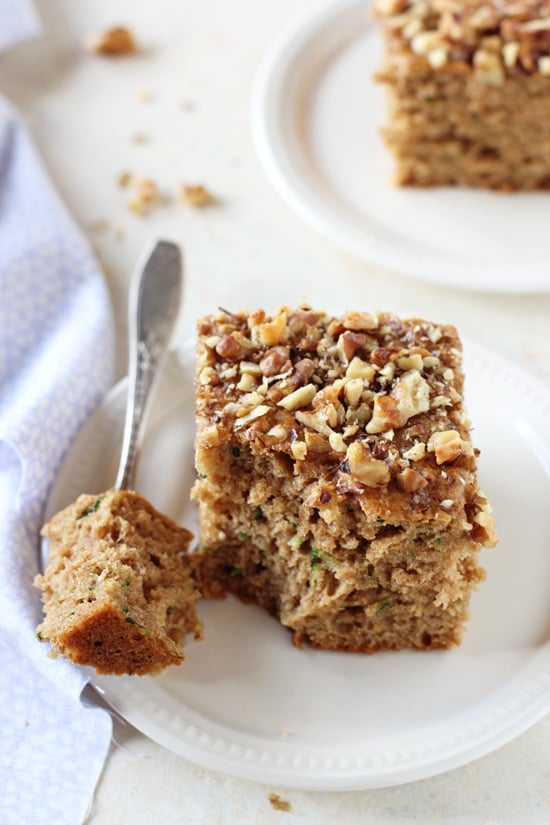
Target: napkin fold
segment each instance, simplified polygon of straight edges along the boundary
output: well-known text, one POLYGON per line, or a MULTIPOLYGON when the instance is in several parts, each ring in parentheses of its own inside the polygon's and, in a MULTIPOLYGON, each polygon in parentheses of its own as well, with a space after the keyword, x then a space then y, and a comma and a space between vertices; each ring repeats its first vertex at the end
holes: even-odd
MULTIPOLYGON (((108 292, 92 253, 55 192, 16 113, 0 97, 0 787, 0 822, 4 825, 79 825, 85 818, 111 740, 112 722, 108 713, 98 707, 84 707, 79 698, 88 680, 86 673, 63 660, 48 658, 46 646, 37 641, 34 631, 41 617, 40 595, 31 582, 39 569, 38 536, 47 495, 61 460, 76 432, 103 396, 113 379, 113 320, 108 292)), ((3 0, 0 6, 0 49, 12 44, 19 38, 37 33, 37 20, 29 3, 3 0)))

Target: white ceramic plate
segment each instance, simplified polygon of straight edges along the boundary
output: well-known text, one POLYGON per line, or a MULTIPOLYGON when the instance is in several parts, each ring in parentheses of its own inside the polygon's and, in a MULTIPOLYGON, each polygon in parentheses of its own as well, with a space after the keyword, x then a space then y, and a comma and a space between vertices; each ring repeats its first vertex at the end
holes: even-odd
MULTIPOLYGON (((530 726, 550 709, 550 524, 550 395, 515 367, 472 345, 466 347, 467 397, 476 443, 481 449, 481 483, 492 499, 501 540, 497 549, 481 553, 489 577, 472 599, 472 617, 462 647, 450 651, 382 653, 368 656, 294 648, 288 632, 261 609, 233 600, 200 603, 206 639, 188 644, 189 661, 156 677, 92 677, 106 698, 129 722, 165 747, 206 767, 280 786, 325 789, 355 789, 397 784, 442 772, 490 752, 530 726)), ((158 507, 188 526, 195 521, 188 496, 193 477, 192 358, 185 356, 182 367, 173 357, 157 391, 136 487, 158 507)), ((114 479, 123 420, 125 384, 114 388, 74 441, 52 490, 47 516, 71 501, 82 491, 100 492, 114 479)))
POLYGON ((546 193, 495 193, 455 188, 421 189, 393 187, 392 182, 392 160, 378 132, 385 120, 384 91, 371 80, 380 63, 381 49, 379 34, 369 16, 369 0, 339 0, 327 6, 317 6, 277 41, 260 69, 253 96, 252 111, 253 133, 259 155, 277 189, 298 214, 322 233, 366 260, 406 275, 440 284, 490 291, 528 292, 550 290, 550 265, 548 256, 547 235, 550 195, 546 193))

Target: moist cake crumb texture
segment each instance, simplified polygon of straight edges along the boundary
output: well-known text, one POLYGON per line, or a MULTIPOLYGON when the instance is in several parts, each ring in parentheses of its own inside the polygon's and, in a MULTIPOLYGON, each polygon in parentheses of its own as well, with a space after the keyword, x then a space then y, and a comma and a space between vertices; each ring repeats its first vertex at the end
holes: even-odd
POLYGON ((377 79, 385 84, 388 91, 388 123, 382 132, 396 159, 396 183, 424 186, 456 184, 505 190, 550 189, 550 0, 488 0, 375 0, 375 13, 380 20, 385 44, 385 54, 377 79))
POLYGON ((204 595, 218 598, 229 592, 266 608, 293 632, 293 641, 329 649, 371 652, 385 649, 450 647, 460 642, 467 618, 470 593, 485 576, 476 559, 479 549, 497 543, 489 504, 477 486, 476 459, 462 397, 461 345, 455 328, 415 318, 403 320, 391 314, 351 311, 336 319, 302 304, 296 309, 284 307, 270 317, 262 310, 218 313, 202 319, 198 324, 196 482, 193 493, 199 507, 201 551, 197 573, 204 595))
POLYGON ((199 597, 187 552, 192 534, 158 511, 136 492, 110 490, 101 495, 81 495, 74 503, 54 516, 41 532, 49 541, 49 562, 45 574, 36 578, 35 583, 43 592, 45 617, 37 632, 38 639, 52 643, 53 651, 77 664, 93 666, 98 673, 123 674, 145 674, 159 671, 171 664, 180 664, 185 658, 183 649, 186 633, 192 633, 200 639, 202 630, 195 612, 195 603, 199 597))

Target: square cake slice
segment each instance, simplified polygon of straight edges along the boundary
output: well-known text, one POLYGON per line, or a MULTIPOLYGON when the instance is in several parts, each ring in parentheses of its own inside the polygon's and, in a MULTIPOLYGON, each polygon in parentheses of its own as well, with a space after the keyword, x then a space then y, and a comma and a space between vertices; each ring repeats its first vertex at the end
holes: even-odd
POLYGON ((392 314, 351 311, 336 319, 302 304, 296 311, 283 306, 276 314, 221 311, 198 322, 196 482, 193 494, 198 503, 202 559, 200 577, 204 595, 218 597, 230 592, 265 607, 293 632, 294 641, 328 649, 371 652, 385 649, 450 647, 460 642, 467 618, 470 592, 484 576, 475 558, 481 547, 494 545, 496 538, 487 500, 478 490, 476 460, 462 398, 461 344, 454 328, 416 319, 402 320, 392 314))
POLYGON ((380 19, 385 43, 383 63, 377 78, 388 89, 389 119, 383 133, 396 161, 396 183, 403 185, 431 186, 455 184, 504 190, 550 189, 550 0, 375 0, 375 12, 380 19))

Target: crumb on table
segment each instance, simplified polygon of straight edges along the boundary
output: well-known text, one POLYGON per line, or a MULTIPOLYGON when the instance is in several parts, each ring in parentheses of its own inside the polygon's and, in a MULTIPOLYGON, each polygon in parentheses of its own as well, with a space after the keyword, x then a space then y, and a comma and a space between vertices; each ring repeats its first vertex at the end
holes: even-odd
POLYGON ((93 53, 104 56, 119 56, 123 55, 134 54, 138 49, 136 41, 131 32, 126 27, 118 26, 98 33, 91 36, 86 42, 87 50, 93 53))
POLYGON ((139 215, 144 215, 148 213, 153 205, 159 204, 161 201, 160 193, 157 185, 153 180, 146 178, 133 178, 131 182, 133 189, 133 194, 128 204, 129 210, 139 215))
POLYGON ((203 185, 182 185, 180 189, 180 198, 182 202, 192 207, 199 208, 211 205, 216 202, 216 199, 212 193, 203 185))
POLYGON ((270 793, 268 797, 270 803, 272 807, 276 810, 287 812, 291 812, 291 805, 289 801, 282 798, 276 793, 270 793))

